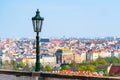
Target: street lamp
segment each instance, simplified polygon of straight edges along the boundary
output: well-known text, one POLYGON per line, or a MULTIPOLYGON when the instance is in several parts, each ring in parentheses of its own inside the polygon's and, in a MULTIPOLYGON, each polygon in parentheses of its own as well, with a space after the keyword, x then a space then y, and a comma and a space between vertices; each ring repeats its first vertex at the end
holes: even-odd
POLYGON ((43 18, 38 14, 40 13, 38 9, 37 9, 35 17, 32 17, 32 20, 34 32, 36 32, 37 33, 36 38, 36 60, 35 71, 40 71, 40 53, 39 40, 39 32, 41 32, 42 26, 42 25, 44 18, 43 18))

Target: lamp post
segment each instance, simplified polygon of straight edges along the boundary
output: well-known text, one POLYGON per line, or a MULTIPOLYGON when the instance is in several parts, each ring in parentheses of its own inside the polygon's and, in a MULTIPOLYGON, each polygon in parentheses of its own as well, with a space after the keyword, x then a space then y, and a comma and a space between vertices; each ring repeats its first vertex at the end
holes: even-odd
POLYGON ((32 20, 34 32, 36 32, 37 33, 36 38, 36 60, 35 71, 40 71, 40 52, 39 39, 39 32, 41 32, 42 26, 42 25, 44 18, 43 18, 38 14, 40 13, 38 9, 37 9, 35 17, 32 17, 32 20))

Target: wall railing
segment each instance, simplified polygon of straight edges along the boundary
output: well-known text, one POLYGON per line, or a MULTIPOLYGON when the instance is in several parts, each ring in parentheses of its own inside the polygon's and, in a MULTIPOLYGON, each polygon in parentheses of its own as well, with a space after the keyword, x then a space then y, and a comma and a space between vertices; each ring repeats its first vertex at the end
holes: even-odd
POLYGON ((120 80, 120 77, 101 77, 87 76, 72 75, 68 75, 70 74, 67 75, 62 74, 47 72, 32 72, 18 71, 12 71, 4 70, 0 70, 0 80, 120 80))

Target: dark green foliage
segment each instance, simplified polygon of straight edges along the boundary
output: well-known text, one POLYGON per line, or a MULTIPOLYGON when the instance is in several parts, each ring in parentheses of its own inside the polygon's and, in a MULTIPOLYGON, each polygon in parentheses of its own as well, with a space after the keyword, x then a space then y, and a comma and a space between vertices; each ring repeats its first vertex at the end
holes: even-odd
POLYGON ((93 62, 93 65, 97 66, 100 65, 105 65, 110 64, 104 59, 99 58, 98 60, 97 58, 97 60, 93 62))
POLYGON ((22 68, 26 65, 22 62, 19 62, 18 65, 20 66, 17 66, 22 68))
POLYGON ((70 65, 65 65, 61 66, 61 69, 59 70, 67 70, 71 69, 70 65))
POLYGON ((106 61, 113 64, 120 64, 120 59, 116 58, 118 57, 112 56, 114 57, 109 57, 105 58, 106 61))
POLYGON ((52 71, 52 69, 50 65, 46 65, 45 67, 45 71, 52 71))
POLYGON ((93 65, 88 65, 86 66, 88 71, 95 72, 96 71, 96 67, 93 65))
POLYGON ((81 65, 83 66, 78 66, 78 70, 81 71, 88 71, 95 72, 96 71, 96 67, 93 65, 81 65))
POLYGON ((13 70, 18 70, 17 63, 16 61, 12 60, 11 61, 11 65, 12 63, 13 70))

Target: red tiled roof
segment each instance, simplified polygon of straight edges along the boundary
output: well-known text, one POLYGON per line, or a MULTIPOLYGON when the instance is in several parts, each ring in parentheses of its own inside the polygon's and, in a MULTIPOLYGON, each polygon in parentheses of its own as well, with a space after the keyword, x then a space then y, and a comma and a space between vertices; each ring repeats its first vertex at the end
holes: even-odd
POLYGON ((112 65, 109 72, 110 76, 114 75, 119 76, 120 76, 120 65, 112 65))
POLYGON ((51 43, 56 43, 54 44, 61 43, 63 42, 63 40, 60 40, 54 39, 56 40, 50 40, 51 43))

